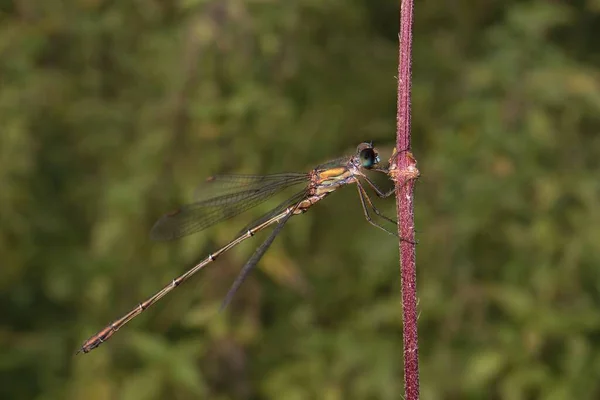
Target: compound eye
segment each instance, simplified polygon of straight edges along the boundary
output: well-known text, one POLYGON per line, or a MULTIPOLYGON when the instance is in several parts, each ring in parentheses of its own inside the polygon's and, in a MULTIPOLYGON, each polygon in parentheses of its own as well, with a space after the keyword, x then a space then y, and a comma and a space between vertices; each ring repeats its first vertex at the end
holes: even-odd
POLYGON ((362 166, 363 167, 367 169, 372 168, 377 162, 377 155, 374 150, 373 148, 366 148, 362 150, 361 150, 359 154, 360 161, 362 166))

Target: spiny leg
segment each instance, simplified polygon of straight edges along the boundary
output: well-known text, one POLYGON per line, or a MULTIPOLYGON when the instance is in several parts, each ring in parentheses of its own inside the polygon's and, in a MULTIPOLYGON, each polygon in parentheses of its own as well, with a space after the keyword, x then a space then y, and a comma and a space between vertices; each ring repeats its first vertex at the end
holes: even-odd
MULTIPOLYGON (((385 192, 381 189, 369 178, 365 175, 363 175, 363 177, 369 186, 374 190, 378 197, 382 198, 386 198, 388 197, 395 192, 395 187, 392 187, 389 191, 385 192)), ((377 170, 383 172, 387 172, 384 170, 377 170)))
POLYGON ((362 193, 364 197, 364 198, 373 211, 380 217, 396 225, 397 225, 397 221, 393 219, 388 217, 382 213, 375 207, 373 203, 362 184, 359 183, 357 186, 362 193))
POLYGON ((357 188, 359 195, 359 196, 365 217, 368 222, 374 226, 384 231, 389 234, 398 237, 397 233, 392 232, 388 230, 382 226, 373 221, 369 214, 363 193, 364 189, 358 181, 357 184, 357 188))
MULTIPOLYGON (((395 192, 396 187, 392 187, 389 191, 385 192, 381 189, 369 178, 365 175, 362 176, 370 187, 374 190, 378 197, 382 198, 386 198, 388 197, 395 192)), ((398 186, 402 187, 410 181, 416 178, 411 177, 408 177, 404 179, 404 181, 398 186)), ((385 170, 376 170, 381 172, 385 172, 385 170)))
MULTIPOLYGON (((375 208, 361 183, 357 180, 357 187, 359 194, 359 196, 365 217, 369 223, 383 230, 389 234, 398 237, 398 233, 393 233, 388 230, 382 226, 374 222, 370 216, 366 205, 365 196, 368 202, 371 207, 377 214, 379 216, 397 225, 397 222, 383 215, 375 208)), ((417 244, 417 242, 406 238, 400 237, 400 240, 406 242, 413 244, 417 244)))

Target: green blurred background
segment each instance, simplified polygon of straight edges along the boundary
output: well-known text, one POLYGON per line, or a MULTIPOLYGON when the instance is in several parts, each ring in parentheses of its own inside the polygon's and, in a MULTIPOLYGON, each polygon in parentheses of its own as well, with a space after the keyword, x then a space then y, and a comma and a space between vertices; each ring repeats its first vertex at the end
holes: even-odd
MULTIPOLYGON (((216 312, 235 275, 265 235, 242 244, 131 323, 100 348, 87 355, 73 356, 83 341, 235 235, 242 226, 282 200, 278 197, 227 223, 173 243, 151 243, 147 233, 159 215, 191 199, 195 188, 210 174, 306 171, 316 164, 352 152, 362 140, 374 140, 387 160, 395 141, 398 1, 386 0, 88 0, 68 1, 2 0, 0 8, 0 399, 399 399, 403 393, 401 315, 397 241, 364 221, 355 188, 345 188, 300 217, 292 219, 224 314, 216 312)), ((413 148, 422 176, 416 187, 416 207, 421 383, 422 399, 600 399, 600 44, 600 0, 555 1, 465 0, 449 2, 417 1, 415 12, 413 87, 413 148)), ((396 210, 393 198, 375 203, 392 216, 396 210)))

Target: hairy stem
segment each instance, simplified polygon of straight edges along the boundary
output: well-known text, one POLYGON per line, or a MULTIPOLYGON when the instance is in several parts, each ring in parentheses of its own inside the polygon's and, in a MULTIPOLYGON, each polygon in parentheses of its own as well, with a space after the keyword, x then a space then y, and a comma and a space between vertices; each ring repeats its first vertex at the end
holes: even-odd
POLYGON ((418 347, 416 276, 414 233, 414 220, 413 191, 415 179, 418 175, 415 158, 406 150, 410 149, 411 137, 410 127, 411 107, 410 97, 411 93, 411 63, 413 12, 413 0, 401 0, 399 46, 398 86, 397 109, 397 138, 396 151, 392 158, 397 157, 390 162, 396 166, 393 177, 396 183, 396 189, 398 228, 399 237, 409 239, 399 241, 403 316, 403 344, 405 395, 405 400, 415 400, 419 398, 419 380, 418 347))

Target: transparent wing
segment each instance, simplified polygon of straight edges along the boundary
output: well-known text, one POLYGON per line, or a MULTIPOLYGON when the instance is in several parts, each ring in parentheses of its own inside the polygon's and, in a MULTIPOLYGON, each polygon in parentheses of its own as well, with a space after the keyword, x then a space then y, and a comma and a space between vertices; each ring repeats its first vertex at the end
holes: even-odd
POLYGON ((171 240, 191 234, 207 228, 217 223, 235 216, 258 205, 279 192, 294 185, 308 182, 308 174, 276 174, 263 176, 244 176, 240 175, 228 176, 218 176, 211 179, 203 186, 205 190, 198 195, 201 199, 191 204, 185 205, 161 217, 152 228, 150 235, 153 240, 171 240))
POLYGON ((220 307, 220 311, 223 311, 231 301, 240 287, 268 249, 285 224, 294 213, 290 213, 281 220, 271 234, 266 240, 256 251, 244 266, 225 297, 220 307))
MULTIPOLYGON (((244 266, 224 299, 220 309, 222 311, 231 301, 239 288, 256 265, 270 246, 285 224, 294 213, 290 213, 279 221, 277 225, 271 234, 257 250, 244 266)), ((240 233, 242 233, 267 221, 284 212, 288 207, 297 208, 299 204, 307 195, 307 191, 302 191, 283 202, 274 209, 247 225, 240 233)))
POLYGON ((232 201, 237 197, 230 195, 242 192, 258 189, 268 185, 289 185, 309 180, 308 174, 302 173, 281 173, 283 174, 259 175, 218 175, 210 177, 195 190, 193 198, 196 202, 200 202, 211 199, 218 198, 226 198, 232 201))
POLYGON ((247 225, 238 233, 241 234, 265 222, 284 211, 289 207, 294 207, 307 196, 307 191, 303 191, 296 194, 283 202, 273 209, 247 225))

